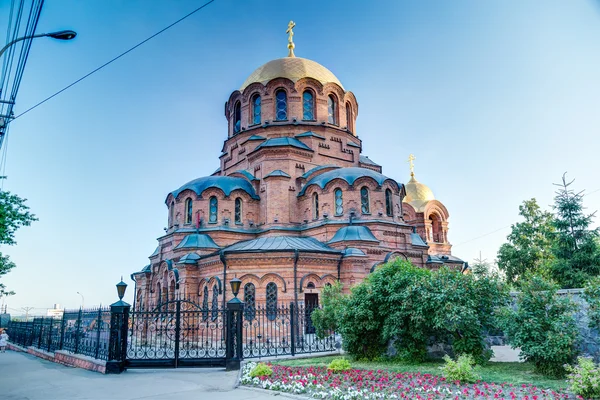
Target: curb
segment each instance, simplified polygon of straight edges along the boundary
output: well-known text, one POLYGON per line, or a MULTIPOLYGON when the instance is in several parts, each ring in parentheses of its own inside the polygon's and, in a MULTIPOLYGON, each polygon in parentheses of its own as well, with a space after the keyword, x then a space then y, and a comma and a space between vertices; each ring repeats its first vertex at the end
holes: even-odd
POLYGON ((291 394, 291 393, 272 390, 265 389, 249 386, 244 386, 240 385, 237 389, 251 391, 256 392, 273 396, 277 396, 300 400, 312 399, 312 397, 302 395, 298 394, 291 394))

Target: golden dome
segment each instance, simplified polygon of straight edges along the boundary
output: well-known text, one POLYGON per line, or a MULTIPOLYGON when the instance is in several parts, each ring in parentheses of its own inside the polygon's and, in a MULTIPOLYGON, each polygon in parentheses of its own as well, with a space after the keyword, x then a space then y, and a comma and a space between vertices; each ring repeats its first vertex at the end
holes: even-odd
POLYGON ((343 89, 342 84, 333 73, 323 66, 316 62, 308 59, 296 57, 287 57, 283 58, 277 59, 268 62, 255 70, 246 80, 241 87, 239 91, 243 91, 248 86, 253 83, 258 82, 265 84, 269 81, 276 78, 281 77, 287 78, 295 82, 302 78, 307 77, 313 78, 324 84, 331 82, 338 84, 343 89))
POLYGON ((433 193, 429 187, 417 181, 412 174, 411 178, 407 184, 405 184, 406 194, 405 199, 404 197, 403 202, 410 204, 418 212, 423 212, 427 203, 430 201, 435 199, 433 193))

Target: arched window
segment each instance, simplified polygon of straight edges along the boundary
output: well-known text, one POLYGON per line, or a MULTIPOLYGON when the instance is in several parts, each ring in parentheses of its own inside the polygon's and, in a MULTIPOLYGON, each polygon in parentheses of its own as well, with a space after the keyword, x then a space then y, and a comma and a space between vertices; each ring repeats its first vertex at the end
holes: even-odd
POLYGON ((330 283, 326 283, 326 285, 324 286, 328 287, 332 287, 332 284, 330 283))
POLYGON ((252 105, 252 123, 255 124, 260 124, 261 122, 261 96, 257 94, 253 96, 252 105))
POLYGON ((285 120, 287 120, 287 95, 285 91, 286 90, 278 90, 276 93, 276 120, 280 121, 285 120))
POLYGON ((393 208, 392 197, 392 193, 390 189, 386 189, 385 193, 386 211, 387 216, 392 216, 393 218, 393 208))
POLYGON ((235 205, 234 222, 237 224, 242 224, 242 199, 238 197, 238 198, 235 199, 235 205))
POLYGON ((331 124, 337 124, 337 116, 336 118, 337 112, 337 105, 335 97, 333 95, 329 95, 328 98, 328 122, 331 124))
POLYGON ((315 120, 314 109, 314 97, 311 91, 307 90, 303 92, 303 120, 315 120))
POLYGON ((160 283, 157 283, 157 290, 156 305, 158 305, 162 303, 162 292, 161 288, 160 283))
POLYGON ((208 300, 209 295, 209 291, 207 286, 204 287, 203 296, 202 308, 203 312, 202 317, 203 321, 207 321, 208 319, 208 306, 209 298, 208 300))
POLYGON ((307 289, 315 289, 315 284, 313 282, 309 282, 307 285, 307 289))
POLYGON ((247 283, 244 287, 244 300, 245 306, 244 313, 246 320, 254 320, 256 312, 255 299, 255 285, 251 283, 247 283))
POLYGON ((234 133, 239 133, 241 129, 241 105, 239 101, 235 104, 234 115, 234 133))
POLYGON ((213 287, 213 295, 211 309, 211 318, 214 322, 218 317, 218 299, 219 293, 216 283, 213 287))
POLYGON ((273 282, 269 282, 266 287, 266 311, 268 320, 274 320, 277 315, 277 285, 273 282))
POLYGON ((439 217, 435 214, 431 214, 429 217, 430 223, 431 221, 432 236, 433 242, 439 243, 443 243, 444 239, 442 231, 441 221, 439 217))
POLYGON ((346 103, 346 119, 347 129, 349 132, 353 132, 353 126, 352 108, 350 104, 351 103, 346 103))
POLYGON ((335 195, 335 214, 336 216, 340 216, 342 215, 344 211, 343 206, 343 196, 341 188, 337 188, 334 193, 335 195))
POLYGON ((370 206, 369 191, 367 187, 362 187, 360 191, 361 197, 361 210, 363 214, 370 214, 370 206))
POLYGON ((313 219, 318 219, 319 217, 319 201, 318 194, 314 192, 312 197, 313 199, 313 219))
POLYGON ((174 224, 174 217, 175 207, 175 203, 176 202, 172 201, 169 208, 169 227, 172 227, 174 224))
POLYGON ((213 224, 217 223, 218 211, 218 201, 216 197, 212 196, 209 200, 209 223, 213 223, 213 224))
POLYGON ((191 198, 187 198, 186 201, 185 206, 186 204, 186 212, 185 223, 188 224, 192 223, 192 219, 193 213, 192 214, 193 208, 192 209, 193 205, 192 200, 191 198))

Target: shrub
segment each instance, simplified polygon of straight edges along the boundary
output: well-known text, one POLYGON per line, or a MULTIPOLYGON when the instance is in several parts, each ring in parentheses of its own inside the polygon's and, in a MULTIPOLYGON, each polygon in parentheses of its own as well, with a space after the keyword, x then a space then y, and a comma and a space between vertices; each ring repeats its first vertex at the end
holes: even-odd
POLYGON ((572 392, 585 398, 600 398, 600 368, 596 365, 594 363, 592 359, 584 357, 578 357, 578 364, 575 366, 566 365, 565 368, 569 374, 567 377, 572 392))
POLYGON ((339 330, 339 323, 345 302, 345 298, 342 293, 342 286, 340 282, 337 282, 333 285, 324 287, 322 291, 322 298, 321 296, 322 307, 313 311, 311 315, 312 321, 316 331, 317 337, 322 339, 331 333, 339 330))
POLYGON ((271 367, 263 363, 259 363, 250 371, 250 375, 252 378, 256 377, 271 376, 273 372, 271 367))
POLYGON ((351 369, 351 365, 349 361, 346 359, 334 359, 328 366, 328 370, 330 370, 333 372, 338 372, 347 371, 351 369))
POLYGON ((565 374, 564 365, 573 362, 575 355, 575 349, 578 333, 573 314, 575 306, 568 298, 557 296, 557 285, 538 276, 532 276, 521 284, 521 291, 517 296, 515 308, 505 308, 503 314, 503 327, 509 343, 512 347, 521 349, 520 358, 533 363, 537 372, 547 375, 559 377, 565 374))
POLYGON ((445 364, 444 366, 440 367, 445 378, 452 381, 459 381, 463 383, 473 383, 481 379, 481 378, 477 371, 474 358, 470 355, 463 354, 458 357, 456 361, 452 360, 448 355, 444 356, 445 364))
POLYGON ((600 329, 600 277, 595 277, 588 282, 585 287, 583 296, 588 304, 589 308, 588 307, 589 327, 591 328, 600 329))

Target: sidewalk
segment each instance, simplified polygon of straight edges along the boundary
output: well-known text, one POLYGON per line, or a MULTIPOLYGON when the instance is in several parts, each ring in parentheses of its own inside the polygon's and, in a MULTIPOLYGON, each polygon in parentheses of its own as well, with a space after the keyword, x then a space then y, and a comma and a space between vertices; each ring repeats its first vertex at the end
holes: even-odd
POLYGON ((9 351, 0 354, 0 398, 8 400, 158 400, 273 400, 273 395, 267 392, 258 392, 241 389, 234 389, 238 373, 237 371, 226 372, 220 369, 198 368, 185 369, 137 370, 129 370, 119 375, 105 375, 76 368, 72 368, 37 358, 27 354, 9 351))

